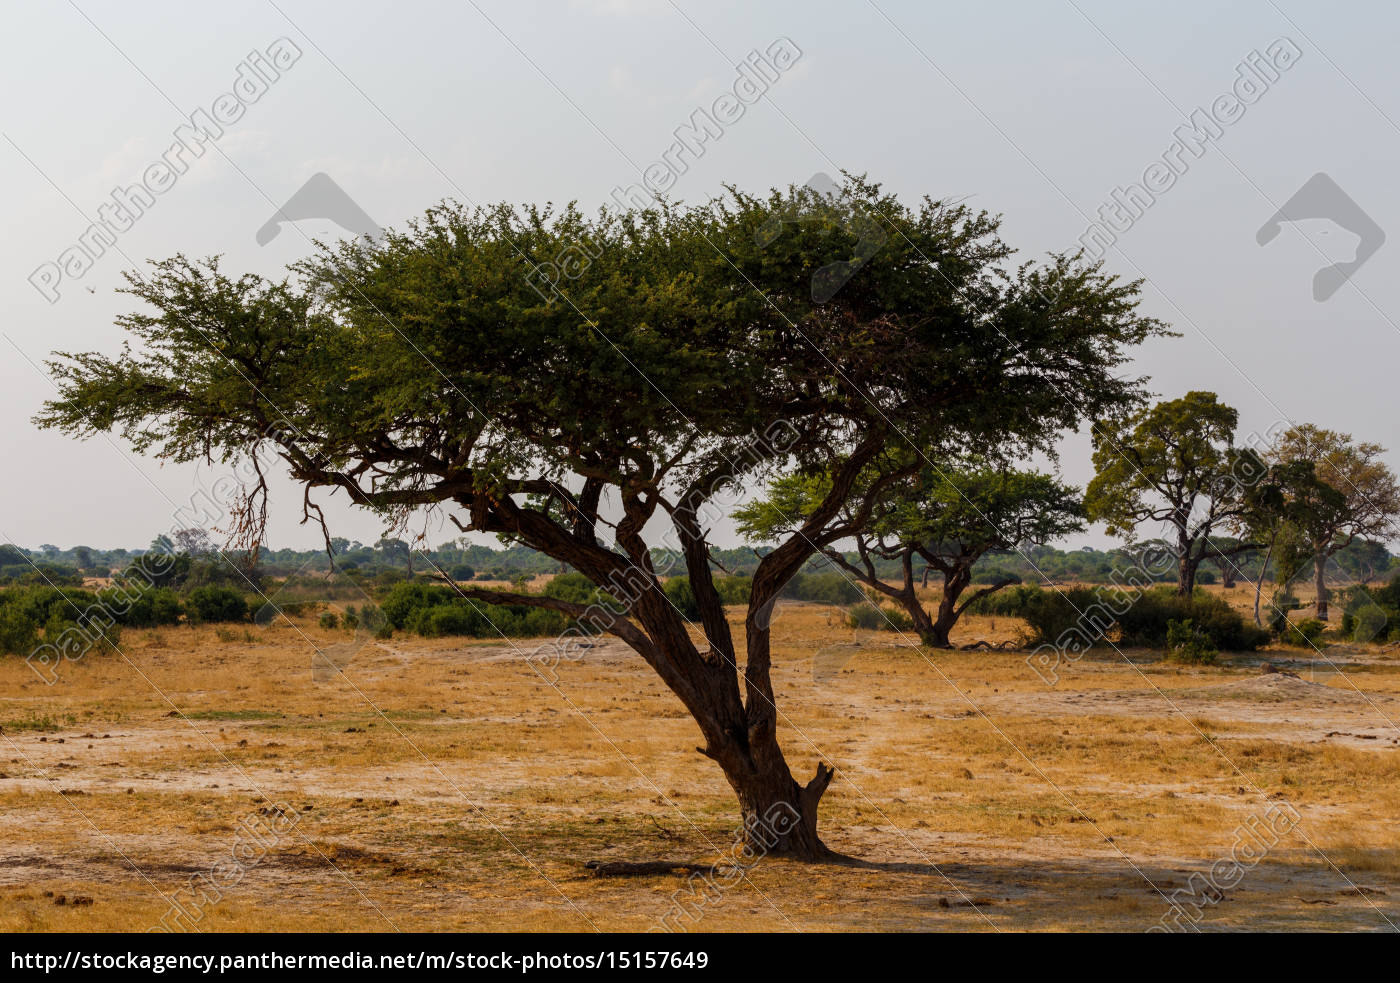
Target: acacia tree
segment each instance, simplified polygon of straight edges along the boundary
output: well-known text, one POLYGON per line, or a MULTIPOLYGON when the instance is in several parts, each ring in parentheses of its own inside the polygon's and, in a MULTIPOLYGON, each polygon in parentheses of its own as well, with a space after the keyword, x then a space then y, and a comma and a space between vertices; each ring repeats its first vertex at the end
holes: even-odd
MULTIPOLYGON (((862 179, 851 178, 830 198, 799 187, 757 198, 737 191, 702 208, 662 207, 586 218, 576 209, 440 207, 380 239, 325 247, 282 281, 224 274, 216 261, 167 260, 127 288, 149 307, 119 321, 143 345, 118 356, 60 355, 51 365, 62 392, 36 419, 76 435, 117 430, 137 449, 175 460, 241 457, 272 446, 305 491, 304 513, 315 515, 319 489, 396 518, 423 507, 442 509, 462 530, 500 534, 568 564, 620 601, 620 610, 599 610, 544 595, 459 585, 470 599, 549 608, 591 622, 629 645, 684 704, 737 797, 750 845, 812 859, 827 854, 817 832, 817 806, 834 773, 823 761, 807 784, 797 783, 780 746, 768 612, 782 587, 818 550, 862 528, 880 484, 860 490, 856 478, 898 438, 932 450, 1044 445, 1085 413, 1115 413, 1140 399, 1141 380, 1121 377, 1126 348, 1164 329, 1137 312, 1138 284, 1119 282, 1065 255, 1007 272, 996 219, 926 199, 911 208, 862 179), (785 466, 830 467, 831 488, 804 521, 757 564, 740 647, 736 643, 712 576, 705 515, 735 484, 766 478, 785 466), (680 549, 700 614, 700 641, 668 600, 647 537, 667 525, 680 549), (812 300, 812 275, 852 255, 866 260, 847 285, 821 305, 812 300), (874 215, 889 232, 881 252, 866 259, 857 236, 874 215), (771 238, 756 232, 805 211, 815 216, 771 238)), ((250 514, 267 502, 261 477, 246 493, 250 514)), ((895 481, 917 465, 886 472, 895 481)))
POLYGON ((1246 493, 1265 471, 1265 465, 1252 449, 1234 447, 1238 411, 1220 402, 1214 393, 1194 391, 1179 399, 1164 401, 1121 418, 1100 420, 1093 429, 1095 475, 1086 489, 1085 506, 1089 518, 1106 522, 1109 532, 1132 538, 1140 524, 1151 521, 1168 525, 1178 566, 1178 592, 1188 597, 1194 589, 1197 570, 1204 559, 1228 557, 1260 548, 1256 542, 1228 543, 1212 536, 1216 531, 1236 524, 1246 513, 1246 493))
MULTIPOLYGON (((890 485, 872 501, 869 521, 852 536, 856 558, 854 562, 835 544, 823 547, 822 554, 853 577, 901 606, 909 615, 922 641, 931 647, 949 648, 949 632, 970 604, 1020 579, 1004 576, 963 597, 973 578, 973 567, 986 553, 1045 543, 1085 528, 1077 489, 1061 484, 1053 476, 1031 471, 1010 470, 984 462, 943 468, 929 465, 890 485), (929 612, 917 592, 932 569, 942 576, 942 589, 936 612, 929 612), (878 565, 898 564, 898 579, 892 582, 880 574, 878 565), (916 585, 916 566, 925 567, 920 583, 916 585)), ((740 533, 767 542, 790 534, 826 495, 832 477, 825 471, 813 474, 791 473, 772 481, 764 497, 735 511, 740 533)), ((878 481, 880 472, 872 468, 862 477, 865 482, 878 481)))
POLYGON ((1357 540, 1366 538, 1389 540, 1395 537, 1395 522, 1400 516, 1400 485, 1391 469, 1380 459, 1386 450, 1376 443, 1354 442, 1350 435, 1302 423, 1285 430, 1271 450, 1271 457, 1276 463, 1312 462, 1317 479, 1333 487, 1341 497, 1334 507, 1308 512, 1308 521, 1297 526, 1313 565, 1317 619, 1327 621, 1329 616, 1325 569, 1331 557, 1357 540))

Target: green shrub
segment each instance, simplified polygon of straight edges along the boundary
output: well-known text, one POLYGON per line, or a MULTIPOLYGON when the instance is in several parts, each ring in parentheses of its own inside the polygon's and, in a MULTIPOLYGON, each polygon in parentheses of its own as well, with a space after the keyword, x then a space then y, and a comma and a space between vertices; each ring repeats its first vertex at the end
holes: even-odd
POLYGON ((326 629, 334 629, 339 626, 340 620, 337 614, 332 611, 327 611, 321 614, 318 622, 320 627, 326 629))
POLYGON ((1282 634, 1280 640, 1286 644, 1300 647, 1315 648, 1323 647, 1322 637, 1327 627, 1325 623, 1315 618, 1308 618, 1295 623, 1289 623, 1288 627, 1282 634))
POLYGON ((145 628, 173 625, 178 623, 185 612, 180 596, 173 589, 166 587, 153 587, 140 590, 135 584, 129 584, 123 589, 111 588, 99 592, 98 597, 112 609, 119 624, 127 626, 145 628), (137 593, 135 600, 131 599, 132 593, 137 593))
POLYGON ((862 602, 847 608, 847 624, 850 628, 865 630, 877 630, 884 625, 884 619, 878 606, 867 602, 862 602))
POLYGON ((688 577, 672 577, 665 582, 663 588, 668 599, 686 621, 691 622, 698 622, 700 618, 699 607, 690 584, 688 577))
POLYGON ((476 611, 463 604, 442 603, 417 610, 412 625, 414 631, 426 637, 437 637, 457 635, 478 636, 485 634, 483 630, 489 627, 476 611))
POLYGON ((0 653, 26 655, 33 651, 38 644, 38 627, 34 620, 20 611, 17 605, 0 604, 0 653))
POLYGON ((1111 633, 1115 645, 1167 648, 1170 622, 1188 622, 1217 650, 1252 651, 1269 641, 1269 633, 1250 624, 1221 597, 1198 590, 1190 599, 1178 596, 1173 587, 1156 587, 1140 592, 1104 587, 1074 587, 1050 590, 1035 585, 1016 585, 977 601, 969 610, 979 614, 1024 618, 1028 628, 1027 644, 1037 645, 1061 641, 1079 647, 1091 646, 1111 633))
POLYGON ((983 615, 1017 617, 1021 616, 1026 606, 1042 593, 1042 588, 1033 584, 1019 584, 1009 586, 997 592, 980 598, 967 607, 968 613, 983 615))
POLYGON ((847 608, 846 617, 848 627, 863 630, 878 630, 907 632, 913 629, 913 620, 907 612, 891 606, 885 606, 866 600, 847 608))
POLYGON ((1090 645, 1096 642, 1113 623, 1113 613, 1105 606, 1096 589, 1086 587, 1073 587, 1061 590, 1049 590, 1039 589, 1027 596, 1019 614, 1027 623, 1030 635, 1029 644, 1047 644, 1069 636, 1077 639, 1078 643, 1090 645))
POLYGON ((400 630, 408 627, 409 620, 421 609, 432 606, 439 597, 447 593, 445 588, 432 588, 428 585, 415 582, 405 581, 394 584, 381 598, 380 605, 389 626, 400 630))
POLYGON ((724 605, 740 605, 747 606, 750 600, 752 585, 752 577, 746 576, 723 576, 715 578, 715 585, 724 605))
POLYGON ((1389 598, 1389 587, 1382 588, 1378 591, 1372 591, 1360 584, 1347 589, 1343 596, 1343 611, 1341 621, 1341 633, 1355 642, 1385 641, 1389 626, 1400 625, 1400 608, 1382 606, 1377 597, 1389 598))
POLYGON ((847 605, 857 603, 863 600, 863 594, 859 587, 844 575, 835 573, 819 574, 799 574, 794 575, 784 587, 779 596, 792 599, 835 605, 847 605))
POLYGON ((1196 627, 1191 619, 1179 620, 1168 620, 1166 642, 1168 658, 1172 661, 1190 664, 1207 665, 1215 663, 1218 653, 1207 633, 1196 627))
POLYGON ((575 572, 569 572, 555 577, 546 584, 542 592, 546 596, 586 606, 596 604, 604 605, 614 610, 621 610, 621 605, 609 594, 603 591, 583 574, 575 572))
POLYGON ((1172 588, 1153 588, 1134 597, 1118 619, 1120 630, 1119 643, 1126 646, 1168 647, 1168 626, 1171 621, 1191 622, 1194 629, 1202 633, 1216 649, 1231 651, 1254 651, 1269 640, 1268 633, 1250 624, 1219 595, 1198 591, 1188 598, 1179 596, 1172 588))
POLYGON ((241 593, 231 588, 219 586, 206 586, 196 588, 188 593, 186 610, 190 620, 195 623, 234 622, 246 620, 249 612, 246 600, 241 593))

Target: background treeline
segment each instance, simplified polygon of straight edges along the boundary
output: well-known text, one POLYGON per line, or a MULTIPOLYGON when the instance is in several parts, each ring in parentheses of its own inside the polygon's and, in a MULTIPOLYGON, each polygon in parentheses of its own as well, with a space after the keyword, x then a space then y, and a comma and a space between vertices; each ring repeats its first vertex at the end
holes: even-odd
MULTIPOLYGON (((457 580, 514 581, 526 577, 567 572, 567 568, 543 554, 522 546, 496 549, 488 546, 443 544, 435 549, 410 548, 404 540, 382 540, 373 547, 337 538, 336 570, 361 579, 410 571, 433 573, 435 567, 457 580)), ((1052 546, 1026 546, 1020 550, 988 554, 974 573, 974 583, 991 583, 1010 576, 1026 582, 1109 584, 1141 565, 1138 558, 1150 542, 1133 549, 1062 549, 1052 546)), ((101 550, 82 546, 65 549, 49 546, 33 550, 0 543, 0 584, 59 582, 78 585, 82 576, 106 577, 122 570, 142 555, 161 548, 160 541, 145 549, 101 550)), ((1335 554, 1330 575, 1341 583, 1385 583, 1400 567, 1400 558, 1390 554, 1382 544, 1360 539, 1335 554)), ((330 572, 330 562, 324 550, 262 549, 253 567, 243 567, 253 576, 274 578, 330 572)), ((1208 584, 1220 583, 1227 574, 1240 581, 1256 581, 1266 558, 1259 552, 1230 557, 1223 569, 1208 559, 1197 582, 1208 584)), ((187 555, 206 558, 194 575, 212 582, 234 582, 244 579, 223 557, 242 565, 248 558, 243 552, 221 554, 210 547, 187 555)), ((712 549, 716 567, 734 575, 749 576, 768 548, 712 549)), ((659 571, 685 569, 678 552, 655 549, 652 560, 659 571)), ((898 561, 874 558, 878 574, 896 575, 898 561)), ((832 570, 826 558, 816 557, 806 566, 809 574, 832 570)), ((1176 569, 1154 570, 1154 578, 1162 583, 1176 584, 1176 569)), ((1265 580, 1275 580, 1274 563, 1269 559, 1265 580)), ((857 554, 848 552, 847 559, 857 562, 857 554)))
MULTIPOLYGON (((78 628, 88 647, 116 645, 122 628, 148 628, 180 624, 265 623, 279 611, 294 615, 321 609, 323 627, 366 628, 384 636, 397 629, 431 637, 540 637, 560 634, 572 625, 564 614, 535 607, 489 604, 460 597, 441 579, 511 581, 520 589, 537 574, 554 574, 542 593, 577 603, 617 603, 581 576, 527 547, 492 548, 473 544, 444 544, 433 550, 412 550, 404 540, 384 539, 371 546, 335 539, 336 574, 324 550, 219 551, 198 530, 186 530, 139 550, 41 547, 35 551, 0 543, 0 651, 25 654, 78 628), (110 587, 84 587, 94 577, 109 579, 110 587)), ((1033 546, 984 556, 973 578, 977 584, 1013 578, 1022 583, 977 602, 972 612, 1023 618, 1031 644, 1051 643, 1083 622, 1081 612, 1105 598, 1130 570, 1137 579, 1161 566, 1141 562, 1152 542, 1110 551, 1033 546)), ((1218 598, 1198 591, 1188 599, 1163 589, 1132 605, 1130 614, 1114 624, 1112 637, 1122 645, 1164 646, 1169 623, 1189 623, 1210 647, 1225 650, 1254 649, 1269 636, 1246 622, 1218 598)), ((1332 558, 1332 576, 1353 585, 1343 591, 1342 635, 1360 641, 1400 640, 1400 560, 1375 543, 1358 540, 1332 558)), ((909 631, 907 615, 872 600, 827 558, 817 557, 784 589, 783 598, 847 607, 851 628, 909 631)), ((753 569, 766 549, 713 550, 721 596, 728 605, 747 604, 753 569)), ((1203 568, 1196 582, 1214 584, 1227 572, 1242 583, 1256 580, 1266 559, 1257 553, 1238 556, 1224 569, 1203 568)), ((1286 591, 1270 604, 1275 634, 1317 640, 1309 621, 1285 625, 1278 612, 1301 605, 1286 591)), ((687 577, 671 576, 664 585, 669 599, 689 621, 699 619, 699 609, 687 577)), ((658 570, 683 570, 679 554, 657 549, 653 557, 658 570)), ((1176 583, 1175 568, 1168 566, 1153 577, 1165 586, 1176 583)), ((873 559, 879 573, 894 575, 893 561, 873 559)), ((1277 577, 1270 562, 1264 579, 1277 577)))

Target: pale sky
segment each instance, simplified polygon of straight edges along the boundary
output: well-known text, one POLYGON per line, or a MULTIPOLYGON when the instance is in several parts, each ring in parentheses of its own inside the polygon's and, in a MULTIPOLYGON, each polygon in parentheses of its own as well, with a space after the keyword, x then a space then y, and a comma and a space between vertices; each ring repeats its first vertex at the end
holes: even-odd
MULTIPOLYGON (((132 303, 112 290, 131 263, 175 254, 224 254, 226 269, 274 274, 340 229, 328 220, 301 221, 260 247, 256 232, 313 173, 325 172, 379 224, 395 226, 446 196, 467 202, 576 200, 591 211, 665 152, 694 111, 734 88, 737 62, 786 38, 801 57, 675 181, 671 197, 702 202, 732 183, 755 192, 843 169, 866 173, 907 198, 957 196, 1004 216, 1003 236, 1027 258, 1074 246, 1101 207, 1167 155, 1185 118, 1244 83, 1245 102, 1219 104, 1217 132, 1196 156, 1177 152, 1172 182, 1104 253, 1109 271, 1147 279, 1144 308, 1183 334, 1144 347, 1137 364, 1164 398, 1209 388, 1241 411, 1243 433, 1303 420, 1383 443, 1400 469, 1400 413, 1395 412, 1400 330, 1400 282, 1391 277, 1400 243, 1388 241, 1327 300, 1314 300, 1314 273, 1355 254, 1355 237, 1325 221, 1291 224, 1263 247, 1255 234, 1314 174, 1325 173, 1380 228, 1400 237, 1400 67, 1393 56, 1400 15, 1393 4, 1274 3, 1135 5, 1108 2, 756 4, 663 1, 338 4, 293 0, 207 5, 86 1, 5 7, 0 173, 7 233, 0 242, 0 459, 8 464, 0 502, 0 541, 137 547, 176 524, 173 513, 219 473, 157 463, 103 437, 82 444, 28 422, 53 387, 37 367, 52 349, 115 351, 123 339, 112 318, 132 303), (89 268, 41 291, 45 268, 76 243, 117 187, 135 185, 172 145, 174 130, 198 109, 213 113, 252 52, 264 53, 282 38, 302 52, 89 268), (1281 70, 1269 52, 1297 52, 1281 70)), ((298 525, 300 494, 284 481, 273 488, 271 545, 316 547, 320 533, 298 525)), ((330 509, 334 533, 371 542, 380 532, 374 517, 330 509)), ((1081 485, 1090 477, 1088 439, 1065 440, 1063 475, 1081 485)))

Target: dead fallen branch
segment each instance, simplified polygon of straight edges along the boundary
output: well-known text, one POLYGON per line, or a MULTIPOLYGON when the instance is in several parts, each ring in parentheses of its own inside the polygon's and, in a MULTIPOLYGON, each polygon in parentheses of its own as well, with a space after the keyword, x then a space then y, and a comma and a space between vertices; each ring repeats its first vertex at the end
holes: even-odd
POLYGON ((682 862, 662 861, 633 862, 621 861, 603 861, 593 860, 585 863, 585 867, 598 877, 634 877, 673 874, 712 874, 715 870, 714 865, 682 862))

